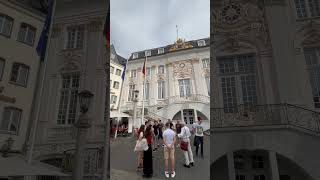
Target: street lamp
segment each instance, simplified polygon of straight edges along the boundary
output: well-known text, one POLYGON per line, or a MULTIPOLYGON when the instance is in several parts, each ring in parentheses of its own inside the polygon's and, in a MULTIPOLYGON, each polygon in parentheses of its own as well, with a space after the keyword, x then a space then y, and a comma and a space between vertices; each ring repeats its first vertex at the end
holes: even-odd
POLYGON ((132 133, 134 137, 134 131, 135 127, 134 127, 136 122, 137 116, 137 105, 139 92, 138 90, 134 90, 133 93, 133 118, 132 133))
POLYGON ((82 180, 83 178, 83 173, 84 169, 83 167, 85 152, 86 141, 88 129, 91 125, 88 117, 86 113, 88 112, 91 101, 93 95, 90 91, 86 90, 83 90, 78 94, 80 106, 80 111, 81 113, 78 120, 75 125, 77 129, 77 136, 76 145, 75 164, 73 172, 73 180, 82 180))

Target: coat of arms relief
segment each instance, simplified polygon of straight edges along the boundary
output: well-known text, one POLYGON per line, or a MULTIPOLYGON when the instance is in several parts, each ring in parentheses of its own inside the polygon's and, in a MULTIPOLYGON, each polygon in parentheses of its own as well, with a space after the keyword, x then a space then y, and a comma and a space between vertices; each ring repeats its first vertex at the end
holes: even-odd
POLYGON ((191 76, 193 72, 193 69, 192 60, 181 60, 183 61, 179 61, 172 64, 173 66, 173 73, 175 78, 180 79, 192 77, 191 76))

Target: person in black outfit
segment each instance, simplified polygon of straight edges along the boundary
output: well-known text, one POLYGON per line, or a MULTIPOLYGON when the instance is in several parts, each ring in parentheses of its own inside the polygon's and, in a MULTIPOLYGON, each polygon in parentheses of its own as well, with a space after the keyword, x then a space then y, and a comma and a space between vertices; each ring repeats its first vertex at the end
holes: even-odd
POLYGON ((153 138, 152 129, 152 125, 148 125, 145 131, 144 136, 146 139, 149 147, 147 151, 144 151, 143 162, 143 177, 152 177, 153 173, 153 168, 152 151, 153 138))
POLYGON ((158 122, 156 121, 154 121, 153 129, 154 131, 154 137, 155 135, 154 141, 155 139, 154 145, 154 149, 152 150, 156 151, 158 149, 159 143, 158 144, 159 129, 158 122))

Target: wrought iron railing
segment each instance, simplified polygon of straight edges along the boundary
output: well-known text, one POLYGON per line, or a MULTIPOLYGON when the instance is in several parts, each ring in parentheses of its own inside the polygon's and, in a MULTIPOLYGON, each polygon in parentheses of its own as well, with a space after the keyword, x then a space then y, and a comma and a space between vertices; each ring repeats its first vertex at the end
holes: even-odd
POLYGON ((320 132, 320 125, 319 127, 320 119, 320 112, 314 111, 301 107, 295 105, 289 104, 283 103, 285 104, 277 104, 257 105, 251 106, 239 105, 234 107, 222 108, 212 108, 211 110, 212 116, 211 127, 215 128, 228 127, 237 127, 256 126, 279 125, 290 125, 302 128, 308 130, 316 132, 320 132))
POLYGON ((181 103, 190 102, 194 101, 192 102, 197 102, 210 103, 210 97, 205 95, 199 94, 191 94, 191 95, 183 97, 179 96, 171 96, 166 98, 164 102, 168 105, 174 103, 181 103))

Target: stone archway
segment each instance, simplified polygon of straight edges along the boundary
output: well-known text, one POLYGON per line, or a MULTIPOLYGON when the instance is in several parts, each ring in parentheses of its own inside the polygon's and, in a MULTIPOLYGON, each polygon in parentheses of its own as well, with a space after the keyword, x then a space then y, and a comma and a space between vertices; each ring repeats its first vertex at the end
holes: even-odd
POLYGON ((191 127, 192 124, 196 122, 197 122, 196 117, 200 118, 204 121, 202 121, 205 131, 206 130, 210 128, 210 122, 209 117, 208 117, 202 112, 198 110, 194 109, 182 109, 184 110, 177 111, 173 116, 171 119, 172 119, 174 123, 178 121, 182 121, 182 118, 186 125, 191 127), (181 114, 183 111, 183 115, 181 114))
POLYGON ((314 180, 306 172, 306 171, 293 161, 287 157, 278 153, 272 151, 264 150, 259 150, 239 150, 232 152, 230 152, 222 156, 210 165, 210 172, 213 179, 225 180, 229 180, 231 176, 241 180, 243 179, 247 180, 264 179, 268 179, 273 180, 279 176, 279 180, 296 180, 300 179, 309 180, 314 180))

